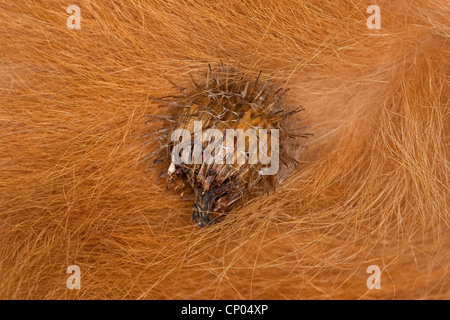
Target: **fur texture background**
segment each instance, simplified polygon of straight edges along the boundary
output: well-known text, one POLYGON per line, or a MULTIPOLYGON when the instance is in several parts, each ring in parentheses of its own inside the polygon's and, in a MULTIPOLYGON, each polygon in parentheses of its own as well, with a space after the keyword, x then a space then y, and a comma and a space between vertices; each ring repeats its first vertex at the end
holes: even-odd
POLYGON ((319 299, 357 298, 370 299, 450 299, 449 116, 450 6, 448 0, 358 1, 353 0, 243 1, 124 1, 0 0, 0 299, 125 299, 319 299), (161 168, 148 167, 141 159, 158 145, 143 145, 145 133, 158 129, 158 124, 145 125, 143 115, 160 112, 150 97, 177 92, 165 77, 182 86, 203 75, 208 64, 222 61, 256 75, 261 70, 280 86, 289 87, 288 103, 307 109, 298 116, 299 126, 309 125, 315 136, 309 139, 296 170, 275 194, 252 200, 242 208, 231 213, 223 222, 200 230, 191 220, 191 204, 165 189, 165 182, 155 180, 161 168), (81 30, 68 30, 66 8, 73 3, 81 7, 81 30), (381 7, 381 30, 368 30, 366 8, 373 3, 381 7), (67 290, 67 266, 78 265, 81 270, 81 290, 67 290), (382 270, 380 290, 368 290, 366 268, 377 264, 382 270))

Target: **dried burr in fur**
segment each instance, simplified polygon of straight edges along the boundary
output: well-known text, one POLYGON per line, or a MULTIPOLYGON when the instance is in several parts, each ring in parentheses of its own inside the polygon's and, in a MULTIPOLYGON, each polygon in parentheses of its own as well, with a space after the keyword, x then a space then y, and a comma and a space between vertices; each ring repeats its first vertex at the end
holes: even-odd
POLYGON ((193 195, 193 220, 201 227, 216 221, 239 203, 243 202, 253 196, 259 196, 275 188, 285 175, 297 163, 295 156, 303 145, 295 144, 298 137, 308 137, 305 133, 295 134, 289 122, 289 117, 303 109, 299 107, 289 111, 285 104, 284 97, 287 91, 260 79, 261 71, 255 79, 238 70, 221 65, 213 69, 210 65, 203 81, 192 81, 192 86, 188 88, 181 88, 173 84, 181 93, 177 95, 153 99, 163 103, 169 114, 165 115, 152 115, 148 117, 165 122, 162 129, 156 132, 157 136, 154 140, 161 141, 161 146, 147 158, 153 158, 153 163, 165 162, 165 168, 162 174, 167 177, 167 187, 178 192, 183 196, 193 195), (180 143, 178 132, 186 133, 180 143), (277 161, 277 166, 274 171, 273 161, 277 161), (272 162, 269 169, 268 159, 272 162))

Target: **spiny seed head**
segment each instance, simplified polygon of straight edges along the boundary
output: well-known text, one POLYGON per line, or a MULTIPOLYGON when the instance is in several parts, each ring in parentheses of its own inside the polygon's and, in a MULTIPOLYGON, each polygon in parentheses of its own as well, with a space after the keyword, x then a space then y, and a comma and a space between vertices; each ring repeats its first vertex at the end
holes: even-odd
POLYGON ((236 204, 248 198, 274 189, 286 172, 296 164, 296 160, 290 155, 295 137, 307 137, 309 134, 294 134, 288 121, 288 117, 304 109, 300 108, 289 111, 285 109, 284 95, 289 90, 283 90, 271 84, 269 80, 261 81, 261 71, 256 78, 251 78, 240 71, 221 65, 215 68, 209 67, 204 79, 198 83, 192 80, 193 85, 188 88, 178 88, 182 94, 152 99, 163 103, 162 107, 166 107, 169 113, 165 115, 153 115, 148 117, 165 122, 158 132, 156 139, 163 142, 160 148, 148 157, 153 159, 153 163, 164 162, 165 166, 163 173, 167 178, 167 187, 181 193, 182 196, 190 194, 194 196, 193 213, 193 220, 201 227, 205 226, 231 210, 236 204), (281 165, 273 170, 274 162, 281 165), (207 154, 211 155, 208 160, 204 158, 207 154), (174 159, 184 159, 181 162, 174 159))

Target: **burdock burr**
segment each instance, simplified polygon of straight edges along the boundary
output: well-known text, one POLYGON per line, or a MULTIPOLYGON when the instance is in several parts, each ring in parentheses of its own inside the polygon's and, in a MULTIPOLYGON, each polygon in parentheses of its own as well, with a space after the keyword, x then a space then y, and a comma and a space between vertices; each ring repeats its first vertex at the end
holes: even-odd
POLYGON ((193 220, 201 227, 217 221, 239 203, 243 203, 251 197, 261 195, 275 188, 283 178, 297 163, 296 156, 304 144, 298 144, 297 138, 306 138, 308 133, 297 133, 289 117, 304 109, 300 107, 288 109, 285 102, 285 95, 287 91, 270 83, 270 79, 261 81, 261 71, 257 77, 252 77, 237 69, 220 65, 216 67, 209 67, 203 80, 198 81, 192 80, 192 85, 184 89, 170 82, 178 89, 180 94, 152 99, 161 103, 167 114, 162 115, 149 115, 152 120, 163 121, 162 128, 156 132, 156 140, 161 142, 160 147, 147 158, 152 158, 152 164, 163 162, 165 166, 161 176, 166 176, 168 188, 179 192, 182 196, 193 195, 193 220))

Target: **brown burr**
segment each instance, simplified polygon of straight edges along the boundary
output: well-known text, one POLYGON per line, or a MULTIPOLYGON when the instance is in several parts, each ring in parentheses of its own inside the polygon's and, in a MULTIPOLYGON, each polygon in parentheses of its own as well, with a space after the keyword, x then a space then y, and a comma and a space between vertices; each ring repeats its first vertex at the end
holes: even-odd
POLYGON ((163 121, 162 128, 156 132, 156 140, 161 142, 161 146, 146 158, 151 158, 153 164, 164 162, 164 170, 160 176, 166 176, 168 190, 172 189, 184 196, 193 196, 193 220, 201 227, 217 221, 239 203, 243 204, 247 200, 255 196, 260 196, 274 189, 286 175, 297 163, 296 156, 304 144, 298 144, 297 138, 307 138, 308 133, 297 133, 289 118, 303 109, 302 107, 288 109, 285 102, 285 95, 288 91, 270 83, 270 79, 261 81, 261 71, 257 77, 252 77, 237 69, 220 65, 213 68, 209 65, 205 78, 199 81, 192 80, 192 85, 187 88, 181 88, 174 84, 181 94, 152 99, 162 104, 167 113, 163 115, 148 115, 152 120, 163 121))

